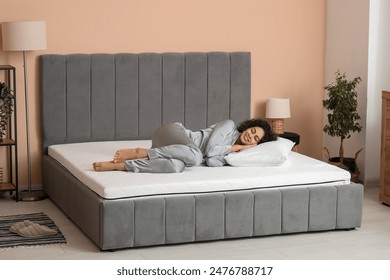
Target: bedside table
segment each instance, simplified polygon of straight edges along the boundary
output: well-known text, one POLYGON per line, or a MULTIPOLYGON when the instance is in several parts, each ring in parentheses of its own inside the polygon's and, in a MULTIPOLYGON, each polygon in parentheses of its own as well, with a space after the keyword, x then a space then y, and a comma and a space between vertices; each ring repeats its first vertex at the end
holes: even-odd
POLYGON ((295 142, 295 144, 293 148, 293 151, 297 152, 297 145, 299 145, 300 141, 300 135, 296 133, 292 132, 285 132, 282 134, 276 136, 280 137, 285 138, 290 140, 294 142, 295 142))

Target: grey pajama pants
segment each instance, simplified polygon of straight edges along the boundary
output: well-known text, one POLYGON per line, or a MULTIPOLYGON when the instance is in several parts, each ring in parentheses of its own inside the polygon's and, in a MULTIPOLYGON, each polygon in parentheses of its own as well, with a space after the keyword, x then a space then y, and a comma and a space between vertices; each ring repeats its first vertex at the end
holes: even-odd
POLYGON ((180 123, 170 123, 157 129, 152 138, 152 147, 147 150, 148 155, 148 159, 128 160, 124 162, 125 167, 127 171, 134 172, 161 173, 176 173, 181 172, 187 167, 199 165, 203 162, 203 155, 201 151, 191 138, 189 131, 184 128, 180 123))

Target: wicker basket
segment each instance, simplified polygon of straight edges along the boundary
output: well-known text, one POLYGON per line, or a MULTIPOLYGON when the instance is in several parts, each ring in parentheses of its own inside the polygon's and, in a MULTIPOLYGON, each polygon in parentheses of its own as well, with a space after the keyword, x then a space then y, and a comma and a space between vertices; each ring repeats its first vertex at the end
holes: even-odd
POLYGON ((1 166, 0 168, 0 183, 4 182, 3 181, 3 170, 1 166))
POLYGON ((357 161, 358 156, 359 154, 363 149, 362 147, 358 152, 357 151, 354 158, 344 157, 343 162, 343 163, 340 162, 340 158, 339 157, 335 157, 331 158, 328 150, 325 146, 324 151, 324 152, 329 164, 331 164, 346 170, 350 172, 351 176, 351 181, 357 183, 361 182, 360 181, 359 176, 360 176, 360 172, 358 168, 357 161))

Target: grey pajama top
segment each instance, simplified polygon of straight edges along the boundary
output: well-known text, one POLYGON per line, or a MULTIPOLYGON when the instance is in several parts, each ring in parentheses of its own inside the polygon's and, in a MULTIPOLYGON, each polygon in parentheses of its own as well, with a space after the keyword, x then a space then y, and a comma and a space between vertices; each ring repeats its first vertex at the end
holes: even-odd
POLYGON ((215 167, 222 166, 226 164, 225 156, 230 153, 232 145, 236 142, 240 134, 232 120, 226 120, 195 132, 185 128, 181 123, 172 123, 163 126, 156 131, 152 139, 152 148, 148 149, 148 159, 130 160, 124 162, 125 166, 128 171, 135 172, 165 173, 171 173, 182 172, 186 166, 194 166, 204 164, 211 167, 215 167))

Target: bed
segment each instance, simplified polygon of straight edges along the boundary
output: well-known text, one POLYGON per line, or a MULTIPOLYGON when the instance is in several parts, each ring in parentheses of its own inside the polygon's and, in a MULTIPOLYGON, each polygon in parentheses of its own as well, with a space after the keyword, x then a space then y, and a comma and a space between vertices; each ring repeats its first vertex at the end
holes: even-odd
POLYGON ((357 228, 361 226, 363 191, 363 185, 350 182, 349 172, 294 152, 290 153, 285 163, 276 167, 192 167, 179 174, 140 174, 121 172, 93 172, 92 161, 111 160, 114 150, 124 147, 149 146, 152 134, 160 125, 170 122, 181 122, 190 129, 196 130, 226 119, 232 119, 237 123, 250 117, 251 71, 251 57, 249 52, 193 52, 187 53, 95 54, 41 55, 41 66, 43 153, 43 188, 50 198, 101 250, 113 250, 126 248, 294 233, 357 228))

